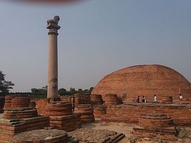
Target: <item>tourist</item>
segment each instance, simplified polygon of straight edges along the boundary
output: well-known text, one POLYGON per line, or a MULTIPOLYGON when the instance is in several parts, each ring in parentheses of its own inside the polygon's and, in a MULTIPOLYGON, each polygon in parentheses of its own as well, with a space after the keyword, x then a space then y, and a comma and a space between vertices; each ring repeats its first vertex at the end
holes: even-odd
POLYGON ((183 97, 180 93, 179 99, 182 100, 183 98, 183 97))
POLYGON ((139 104, 140 102, 140 96, 138 96, 137 101, 139 104))
POLYGON ((155 94, 154 97, 154 102, 157 102, 157 98, 155 94))
POLYGON ((145 103, 147 102, 145 97, 143 96, 142 102, 145 103))

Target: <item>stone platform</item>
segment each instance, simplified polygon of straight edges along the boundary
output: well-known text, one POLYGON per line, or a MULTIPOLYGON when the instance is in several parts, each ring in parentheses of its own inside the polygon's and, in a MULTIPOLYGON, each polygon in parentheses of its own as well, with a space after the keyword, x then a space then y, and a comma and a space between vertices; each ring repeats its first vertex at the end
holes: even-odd
POLYGON ((45 127, 49 126, 49 117, 47 116, 40 116, 37 114, 37 110, 34 108, 30 108, 29 106, 30 102, 30 98, 25 95, 24 96, 20 95, 9 95, 5 96, 4 112, 2 116, 0 118, 0 143, 2 143, 9 142, 12 137, 17 134, 23 132, 38 129, 42 129, 45 127))
POLYGON ((43 129, 45 127, 49 126, 49 117, 41 116, 37 116, 37 117, 21 119, 17 120, 11 119, 2 119, 4 118, 0 117, 0 143, 5 143, 7 142, 15 135, 22 132, 27 131, 38 129, 43 129))

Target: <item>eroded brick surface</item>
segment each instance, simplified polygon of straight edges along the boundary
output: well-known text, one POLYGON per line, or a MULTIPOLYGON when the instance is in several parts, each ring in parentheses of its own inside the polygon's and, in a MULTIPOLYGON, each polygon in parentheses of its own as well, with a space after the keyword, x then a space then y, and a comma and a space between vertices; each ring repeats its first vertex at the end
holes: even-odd
POLYGON ((179 94, 181 93, 182 94, 184 98, 191 98, 191 84, 186 78, 176 71, 170 68, 164 66, 158 65, 141 65, 139 66, 134 66, 125 68, 114 72, 110 74, 105 76, 95 87, 92 92, 92 94, 102 94, 100 95, 104 96, 107 94, 116 94, 120 97, 125 96, 127 96, 127 98, 124 97, 126 103, 127 102, 133 102, 136 100, 137 96, 141 96, 139 97, 145 96, 148 102, 153 102, 153 95, 156 94, 158 102, 159 101, 161 101, 163 96, 172 96, 174 101, 179 99, 179 94))

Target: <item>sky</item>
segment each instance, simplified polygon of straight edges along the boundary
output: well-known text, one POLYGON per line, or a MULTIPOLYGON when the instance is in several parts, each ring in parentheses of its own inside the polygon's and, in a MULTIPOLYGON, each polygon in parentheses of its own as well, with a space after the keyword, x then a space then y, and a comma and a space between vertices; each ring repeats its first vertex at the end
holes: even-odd
POLYGON ((61 28, 58 32, 58 74, 59 88, 64 88, 68 90, 72 87, 76 89, 88 89, 95 86, 103 77, 117 70, 135 65, 156 64, 163 65, 172 68, 180 73, 189 81, 191 81, 191 0, 87 0, 70 4, 43 4, 20 2, 12 0, 0 0, 0 16, 1 20, 0 37, 0 71, 6 74, 5 79, 8 81, 12 81, 15 85, 12 92, 30 92, 32 88, 40 88, 47 85, 48 70, 48 29, 46 29, 48 19, 52 19, 57 14, 60 18, 59 24, 61 28))

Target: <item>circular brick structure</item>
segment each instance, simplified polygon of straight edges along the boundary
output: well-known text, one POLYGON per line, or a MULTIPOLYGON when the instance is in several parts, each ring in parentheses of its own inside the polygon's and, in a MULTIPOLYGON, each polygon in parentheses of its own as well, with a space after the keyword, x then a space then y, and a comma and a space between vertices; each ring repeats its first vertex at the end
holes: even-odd
POLYGON ((169 140, 174 141, 172 140, 177 140, 176 136, 178 135, 178 130, 177 130, 173 121, 172 117, 170 117, 165 114, 158 113, 156 114, 147 114, 141 115, 140 119, 139 120, 139 126, 141 127, 134 127, 133 130, 134 130, 133 135, 141 137, 148 137, 162 139, 169 140))
POLYGON ((148 102, 153 102, 153 99, 154 93, 157 97, 157 101, 162 99, 163 96, 172 96, 174 100, 179 100, 179 96, 180 92, 182 94, 184 98, 191 98, 191 83, 182 75, 176 71, 168 67, 160 65, 137 65, 139 66, 135 66, 124 68, 107 75, 96 85, 91 94, 102 94, 100 95, 104 96, 107 94, 117 94, 119 98, 126 94, 126 102, 135 102, 136 99, 139 94, 140 97, 145 96, 148 102))
POLYGON ((81 104, 79 105, 78 106, 78 107, 74 109, 74 113, 82 115, 81 116, 81 122, 84 123, 90 123, 95 122, 94 116, 93 113, 93 109, 91 104, 81 104))
POLYGON ((49 116, 63 116, 72 115, 72 104, 70 103, 66 103, 58 102, 56 103, 48 103, 45 108, 46 112, 46 115, 49 116))
POLYGON ((40 129, 41 130, 25 131, 27 132, 20 133, 16 135, 12 138, 11 143, 30 143, 28 142, 33 143, 67 143, 68 137, 68 136, 66 132, 62 130, 58 130, 54 129, 50 130, 40 129))
POLYGON ((161 114, 157 113, 159 114, 147 114, 141 115, 140 119, 139 120, 139 125, 145 128, 161 128, 174 126, 173 120, 172 117, 169 117, 165 114, 161 114))

